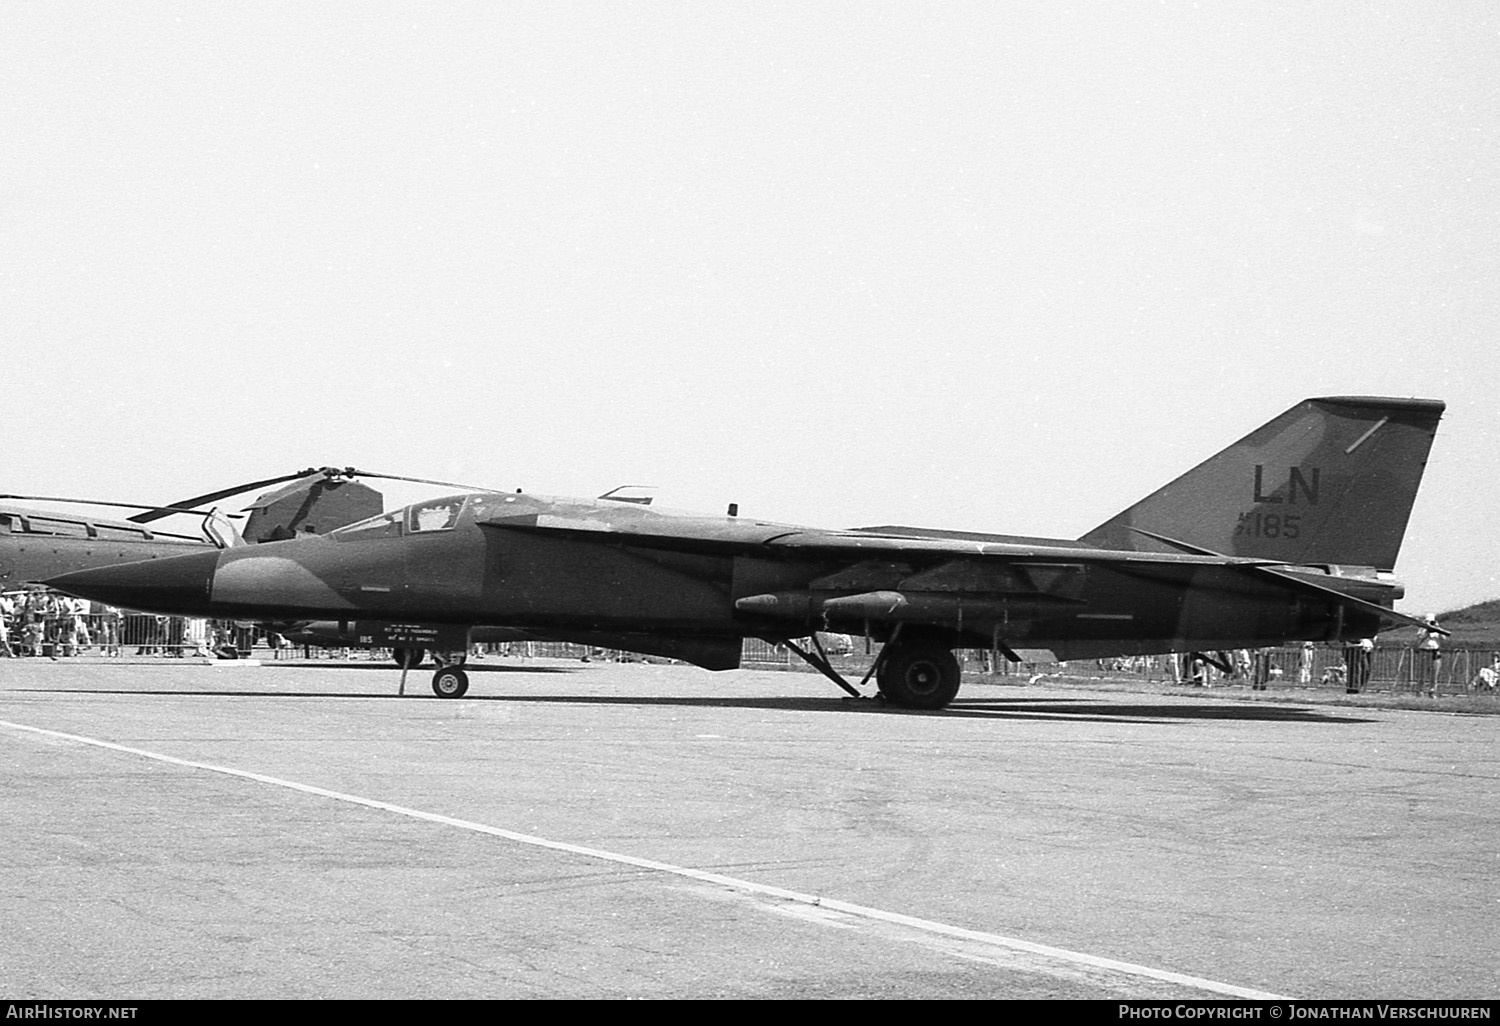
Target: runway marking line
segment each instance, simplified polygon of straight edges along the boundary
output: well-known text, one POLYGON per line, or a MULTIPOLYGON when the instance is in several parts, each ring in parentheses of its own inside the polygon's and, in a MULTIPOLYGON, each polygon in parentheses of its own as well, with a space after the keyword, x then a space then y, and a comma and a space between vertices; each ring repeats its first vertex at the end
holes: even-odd
POLYGON ((769 897, 876 921, 899 925, 929 934, 986 944, 1080 965, 1250 1000, 1287 1001, 1293 998, 1226 983, 955 926, 826 897, 809 894, 635 856, 563 842, 278 778, 250 771, 190 760, 79 735, 0 720, 0 727, 68 741, 154 760, 162 763, 221 774, 509 840, 519 843, 682 877, 744 893, 769 897))

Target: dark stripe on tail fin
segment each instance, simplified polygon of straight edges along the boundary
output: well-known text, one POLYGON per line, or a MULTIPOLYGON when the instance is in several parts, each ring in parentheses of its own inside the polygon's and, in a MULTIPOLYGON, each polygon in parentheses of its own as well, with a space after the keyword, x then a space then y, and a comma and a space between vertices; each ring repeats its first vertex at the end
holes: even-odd
POLYGON ((1366 397, 1326 397, 1306 400, 1080 538, 1083 542, 1110 548, 1143 551, 1173 551, 1171 546, 1140 532, 1149 532, 1227 555, 1273 559, 1293 564, 1340 564, 1393 569, 1444 404, 1435 400, 1366 397))

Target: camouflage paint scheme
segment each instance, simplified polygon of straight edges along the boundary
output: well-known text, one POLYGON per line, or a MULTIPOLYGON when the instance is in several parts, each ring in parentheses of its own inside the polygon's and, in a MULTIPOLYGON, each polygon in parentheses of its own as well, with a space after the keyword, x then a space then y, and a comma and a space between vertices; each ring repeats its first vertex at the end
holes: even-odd
POLYGON ((937 709, 951 700, 959 684, 953 648, 1047 648, 1064 658, 1257 647, 1297 640, 1340 640, 1373 635, 1385 621, 1411 620, 1388 609, 1403 590, 1389 578, 1444 405, 1435 400, 1335 397, 1307 400, 1075 541, 891 527, 824 530, 725 516, 679 515, 630 504, 491 491, 426 501, 317 537, 67 574, 48 583, 63 591, 130 607, 211 616, 269 619, 380 620, 449 625, 458 641, 467 627, 492 624, 678 658, 715 670, 737 666, 744 636, 787 642, 821 630, 868 635, 882 642, 879 689, 898 704, 937 709))

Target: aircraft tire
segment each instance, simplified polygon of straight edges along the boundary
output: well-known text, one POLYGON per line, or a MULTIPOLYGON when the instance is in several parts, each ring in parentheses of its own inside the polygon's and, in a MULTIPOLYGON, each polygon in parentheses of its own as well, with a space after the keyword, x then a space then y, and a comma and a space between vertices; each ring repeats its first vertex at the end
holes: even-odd
POLYGON ((877 676, 879 691, 891 704, 906 708, 934 710, 946 707, 958 692, 961 680, 959 664, 952 651, 939 643, 915 641, 907 643, 896 642, 896 648, 885 656, 877 676))
POLYGON ((425 651, 421 646, 392 648, 392 656, 397 666, 406 669, 414 668, 420 665, 425 655, 425 651))
POLYGON ((439 698, 460 698, 466 693, 469 683, 467 673, 458 666, 445 666, 435 672, 432 679, 432 689, 439 698))

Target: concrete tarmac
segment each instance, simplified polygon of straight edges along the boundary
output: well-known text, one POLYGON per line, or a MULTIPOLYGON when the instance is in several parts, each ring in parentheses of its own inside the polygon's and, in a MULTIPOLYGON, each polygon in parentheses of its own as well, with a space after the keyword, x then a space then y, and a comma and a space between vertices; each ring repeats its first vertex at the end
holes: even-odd
POLYGON ((1080 689, 966 684, 952 709, 923 715, 845 699, 817 675, 648 665, 479 663, 466 699, 437 700, 420 670, 397 698, 398 670, 375 663, 246 665, 80 659, 0 661, 0 999, 716 997, 1208 998, 1268 994, 1307 998, 1493 998, 1500 994, 1494 924, 1500 912, 1500 718, 1303 705, 1281 695, 1124 694, 1080 689))

